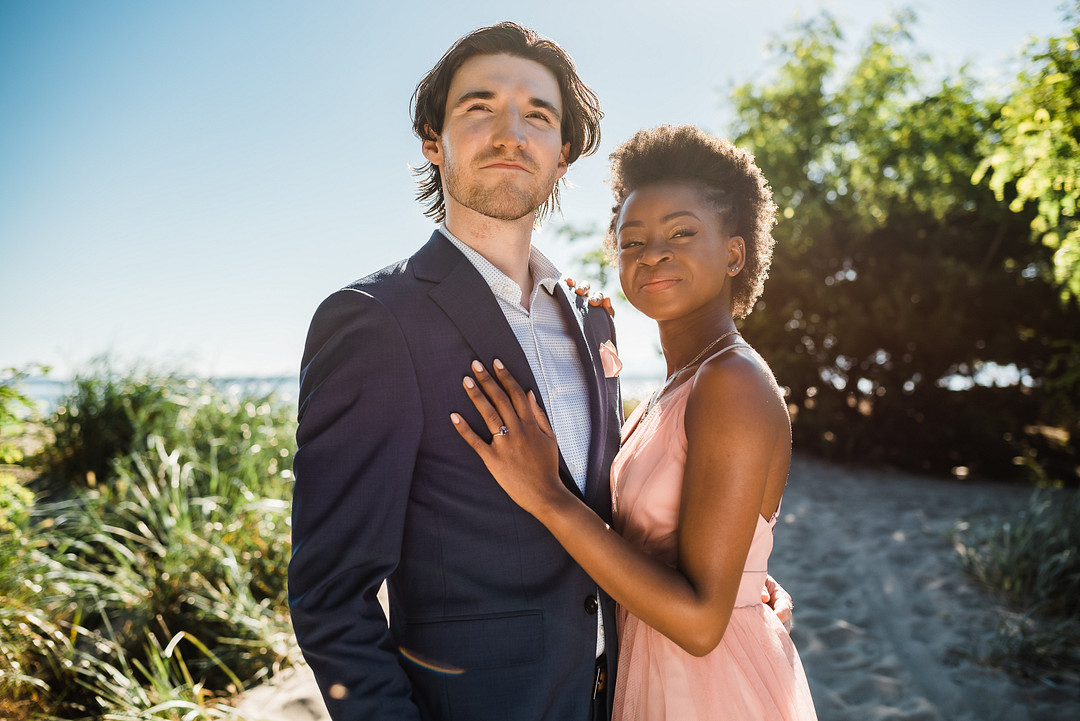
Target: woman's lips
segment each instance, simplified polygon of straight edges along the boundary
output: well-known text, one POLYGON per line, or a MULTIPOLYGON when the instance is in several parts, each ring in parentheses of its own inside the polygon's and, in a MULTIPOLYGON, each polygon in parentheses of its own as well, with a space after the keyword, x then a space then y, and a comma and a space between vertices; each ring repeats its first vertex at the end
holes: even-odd
POLYGON ((671 287, 680 282, 678 278, 656 278, 643 282, 640 287, 640 290, 647 293, 663 291, 671 287))

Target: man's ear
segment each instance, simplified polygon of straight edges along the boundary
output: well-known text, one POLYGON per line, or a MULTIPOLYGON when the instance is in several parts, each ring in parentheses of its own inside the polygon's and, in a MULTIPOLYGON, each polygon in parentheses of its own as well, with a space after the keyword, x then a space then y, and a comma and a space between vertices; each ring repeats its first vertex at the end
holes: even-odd
POLYGON ((430 126, 425 126, 425 139, 422 140, 422 152, 424 156, 432 165, 441 166, 443 159, 443 153, 441 143, 441 138, 432 130, 430 126))
POLYGON ((565 175, 568 170, 568 158, 570 150, 570 142, 565 142, 561 149, 557 169, 557 175, 556 180, 560 179, 565 175))

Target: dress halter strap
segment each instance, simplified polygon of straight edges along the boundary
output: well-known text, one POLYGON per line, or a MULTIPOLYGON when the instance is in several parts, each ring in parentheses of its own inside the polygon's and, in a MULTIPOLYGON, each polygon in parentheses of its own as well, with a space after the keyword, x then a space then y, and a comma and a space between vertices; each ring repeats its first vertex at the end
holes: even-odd
POLYGON ((644 402, 644 410, 635 423, 628 429, 624 429, 623 441, 625 441, 633 430, 644 421, 652 408, 669 387, 674 379, 691 365, 697 362, 698 366, 689 379, 678 387, 688 386, 693 384, 693 377, 704 363, 737 347, 751 347, 747 342, 736 340, 736 342, 719 350, 702 360, 696 359, 691 363, 670 376, 664 384, 654 392, 648 400, 644 402))
POLYGON ((751 346, 744 341, 736 340, 735 342, 717 351, 700 362, 699 367, 711 360, 733 349, 743 347, 749 348, 751 346))

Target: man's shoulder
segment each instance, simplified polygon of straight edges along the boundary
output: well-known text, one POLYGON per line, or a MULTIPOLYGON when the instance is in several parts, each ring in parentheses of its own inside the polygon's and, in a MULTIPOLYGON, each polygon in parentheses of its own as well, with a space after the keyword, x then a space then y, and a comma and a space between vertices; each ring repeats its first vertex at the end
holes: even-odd
POLYGON ((411 279, 412 275, 409 271, 410 259, 402 259, 368 275, 354 281, 341 289, 369 293, 377 296, 380 291, 388 290, 401 285, 411 279))
POLYGON ((398 261, 355 281, 340 290, 347 291, 358 291, 378 297, 423 286, 429 281, 438 279, 447 269, 461 260, 462 256, 443 236, 436 231, 425 245, 421 246, 412 256, 398 261))
POLYGON ((354 281, 329 293, 321 302, 316 310, 313 323, 343 326, 363 318, 382 317, 388 318, 399 315, 408 316, 411 308, 425 295, 409 269, 409 260, 402 260, 354 281))

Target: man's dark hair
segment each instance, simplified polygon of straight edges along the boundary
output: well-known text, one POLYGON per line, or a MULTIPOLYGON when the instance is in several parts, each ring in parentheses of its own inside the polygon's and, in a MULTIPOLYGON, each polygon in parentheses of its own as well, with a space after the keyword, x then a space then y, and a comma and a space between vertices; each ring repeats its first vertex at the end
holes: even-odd
POLYGON ((693 126, 662 126, 654 129, 639 131, 610 155, 612 163, 611 184, 616 201, 605 244, 610 254, 617 255, 618 244, 616 224, 628 196, 636 189, 662 182, 686 183, 700 188, 703 197, 718 214, 727 231, 745 239, 745 265, 732 281, 732 311, 735 318, 742 318, 750 313, 761 294, 770 268, 775 241, 771 234, 775 221, 776 207, 769 187, 752 154, 731 144, 728 140, 712 136, 693 126))
MULTIPOLYGON (((537 62, 552 72, 559 84, 563 109, 561 128, 562 141, 570 144, 568 164, 596 151, 600 141, 600 122, 602 115, 597 97, 580 79, 569 55, 555 42, 540 36, 532 30, 510 21, 475 30, 458 40, 419 83, 412 97, 413 132, 422 140, 436 140, 442 134, 448 91, 454 75, 464 62, 475 56, 505 54, 537 62)), ((445 205, 439 168, 429 162, 415 170, 419 186, 417 199, 426 206, 425 214, 441 223, 445 218, 445 205)), ((557 182, 551 196, 537 211, 537 220, 541 220, 549 213, 559 207, 559 187, 557 182)))

